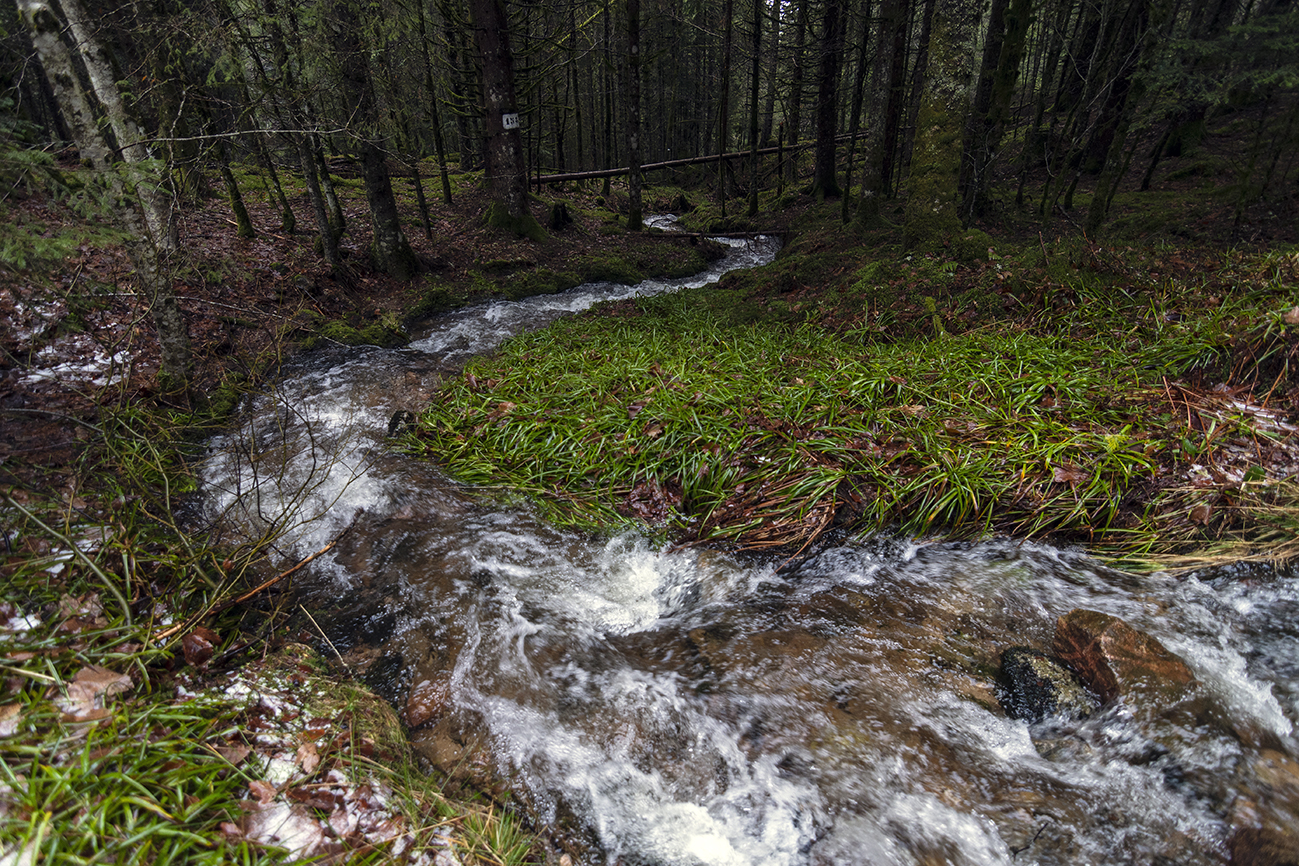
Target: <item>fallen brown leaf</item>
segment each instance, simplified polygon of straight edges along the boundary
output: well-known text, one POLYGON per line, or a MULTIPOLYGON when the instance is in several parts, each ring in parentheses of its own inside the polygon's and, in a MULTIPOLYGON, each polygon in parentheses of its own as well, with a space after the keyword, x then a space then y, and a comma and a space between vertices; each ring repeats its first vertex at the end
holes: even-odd
POLYGON ((89 721, 104 718, 105 697, 130 690, 133 684, 130 677, 96 665, 88 665, 77 672, 72 682, 67 685, 66 694, 54 696, 53 702, 65 714, 65 721, 89 721))
POLYGON ((263 780, 254 780, 249 783, 249 789, 258 802, 264 805, 270 803, 275 797, 277 793, 275 786, 263 780))
POLYGON ((1089 477, 1087 473, 1076 467, 1068 465, 1060 465, 1053 468, 1053 478, 1054 482, 1067 483, 1072 487, 1077 485, 1078 483, 1087 481, 1089 477))
POLYGON ((310 775, 320 763, 320 758, 316 746, 311 743, 303 743, 298 748, 296 754, 296 760, 306 774, 310 775))
POLYGON ((202 667, 211 659, 215 647, 220 641, 218 635, 209 629, 200 626, 195 628, 182 639, 182 651, 186 662, 195 667, 202 667))

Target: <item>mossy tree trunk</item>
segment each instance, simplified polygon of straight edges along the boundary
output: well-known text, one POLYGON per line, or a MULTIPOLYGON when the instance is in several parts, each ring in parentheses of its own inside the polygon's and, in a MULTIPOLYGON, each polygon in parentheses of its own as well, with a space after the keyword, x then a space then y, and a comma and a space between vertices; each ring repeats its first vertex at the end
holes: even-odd
POLYGON ((241 190, 230 166, 229 147, 222 138, 217 147, 217 154, 219 170, 226 188, 227 198, 236 221, 236 233, 238 237, 245 239, 255 238, 257 234, 245 205, 241 190))
POLYGON ((641 92, 640 85, 641 69, 640 46, 640 0, 627 0, 628 49, 627 64, 627 138, 629 177, 629 211, 627 228, 631 231, 640 231, 642 227, 642 212, 641 189, 642 185, 640 128, 641 122, 641 92))
POLYGON ((470 9, 478 49, 481 56, 480 78, 484 103, 487 164, 486 169, 488 190, 492 200, 488 213, 489 223, 524 236, 539 236, 541 228, 529 211, 527 197, 528 185, 514 80, 513 57, 510 45, 508 17, 502 0, 471 0, 470 9))
POLYGON ((111 71, 106 51, 78 0, 62 0, 62 18, 50 0, 19 0, 19 7, 66 124, 80 150, 106 186, 112 217, 127 236, 126 244, 141 296, 147 301, 159 342, 161 367, 159 377, 166 392, 187 392, 191 360, 191 347, 187 328, 171 285, 169 262, 179 246, 171 200, 164 185, 165 173, 149 151, 111 71), (112 142, 105 136, 105 126, 112 136, 112 142))
POLYGON ((842 64, 844 0, 825 0, 824 17, 820 45, 817 78, 816 131, 813 177, 811 191, 818 199, 842 195, 836 175, 836 144, 839 70, 842 64))
POLYGON ((915 142, 911 159, 904 229, 907 246, 922 247, 940 245, 963 230, 957 206, 963 130, 969 106, 973 77, 973 42, 980 15, 980 0, 937 0, 934 9, 924 87, 916 122, 915 142))

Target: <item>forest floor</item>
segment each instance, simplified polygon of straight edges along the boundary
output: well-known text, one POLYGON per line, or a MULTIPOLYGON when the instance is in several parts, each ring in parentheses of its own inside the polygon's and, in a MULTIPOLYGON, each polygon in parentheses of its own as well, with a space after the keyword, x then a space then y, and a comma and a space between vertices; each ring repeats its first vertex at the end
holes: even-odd
MULTIPOLYGON (((374 805, 373 782, 345 784, 343 774, 395 761, 402 747, 374 730, 302 746, 319 718, 351 731, 352 720, 381 713, 359 698, 312 709, 292 703, 319 672, 294 653, 310 631, 283 631, 284 612, 272 606, 231 606, 232 584, 256 572, 184 537, 182 523, 164 510, 190 481, 178 453, 220 426, 240 395, 272 379, 283 360, 322 341, 398 343, 409 320, 475 301, 558 290, 590 278, 625 281, 695 272, 715 250, 695 236, 625 232, 625 193, 575 186, 533 202, 542 224, 562 199, 572 220, 539 244, 485 228, 477 175, 453 175, 453 205, 442 203, 435 172, 425 171, 431 234, 422 231, 408 180, 396 180, 407 230, 422 266, 417 279, 402 282, 375 273, 368 263, 366 202, 355 173, 342 163, 334 168, 347 222, 341 266, 330 269, 314 251, 302 189, 289 189, 300 226, 290 235, 252 176, 241 175, 258 237, 237 239, 226 201, 214 190, 179 210, 183 254, 174 263, 175 286, 194 346, 193 389, 186 395, 156 391, 157 345, 128 260, 109 232, 38 190, 14 189, 4 203, 11 229, 0 274, 0 490, 5 528, 0 631, 7 676, 0 702, 0 740, 72 773, 71 741, 91 769, 125 737, 143 736, 108 694, 146 687, 162 699, 146 704, 159 764, 140 771, 166 780, 176 769, 168 748, 240 766, 257 730, 306 727, 262 755, 299 773, 277 785, 232 778, 224 764, 211 771, 226 787, 218 822, 188 800, 158 808, 204 817, 194 831, 227 845, 267 845, 259 820, 314 810, 337 825, 302 823, 323 855, 351 846, 390 845, 410 829, 374 805), (251 665, 283 669, 290 686, 256 686, 260 703, 229 694, 206 718, 233 718, 236 729, 199 725, 178 700, 223 665, 275 644, 290 653, 251 665), (335 772, 336 797, 327 803, 293 780, 335 772), (86 527, 112 528, 95 543, 75 534, 86 527), (150 597, 174 599, 172 608, 149 607, 150 597), (153 633, 131 624, 147 612, 153 633)), ((817 202, 796 192, 765 195, 759 217, 726 220, 729 229, 780 233, 788 242, 778 261, 753 273, 732 273, 699 298, 701 309, 730 325, 766 324, 772 332, 807 328, 881 349, 950 334, 988 343, 999 335, 1026 335, 1069 348, 1143 339, 1188 324, 1180 349, 1197 356, 1119 408, 1146 423, 1178 428, 1177 438, 1134 430, 1122 438, 1146 447, 1124 453, 1156 481, 1135 485, 1120 507, 1133 518, 1173 485, 1189 491, 1170 526, 1204 543, 1242 532, 1247 489, 1258 477, 1289 478, 1299 464, 1299 260, 1294 213, 1275 204, 1238 215, 1230 201, 1197 192, 1191 174, 1182 195, 1119 195, 1115 232, 1103 239, 1084 238, 1066 213, 1045 221, 1007 209, 987 234, 972 232, 929 250, 905 250, 896 226, 867 230, 841 224, 838 202, 817 202), (1093 326, 1082 312, 1104 305, 1128 324, 1093 326)), ((724 223, 705 194, 656 185, 646 191, 646 213, 681 213, 687 229, 711 230, 724 223)), ((0 779, 0 810, 34 823, 16 845, 40 844, 48 802, 17 798, 17 779, 0 779)), ((662 519, 666 484, 655 490, 629 485, 617 504, 622 515, 662 519)), ((1042 488, 1074 496, 1088 468, 1067 463, 1043 468, 1042 488)), ((735 541, 796 543, 827 520, 815 509, 784 524, 790 533, 735 541)), ((454 819, 463 852, 488 836, 488 815, 471 810, 454 819)), ((591 312, 583 320, 666 315, 661 309, 628 301, 591 312)), ((1053 414, 1061 389, 1047 375, 1026 414, 1053 414)), ((880 388, 936 384, 940 376, 883 371, 880 388)), ((1282 539, 1293 543, 1296 509, 1274 497, 1262 504, 1281 513, 1282 539)), ((979 447, 973 425, 934 419, 934 426, 979 447)), ((898 458, 896 441, 853 444, 854 450, 898 458)), ((754 516, 740 498, 721 501, 739 526, 754 516)), ((114 797, 102 784, 67 803, 114 797)), ((911 401, 897 410, 907 423, 924 415, 911 401)), ((637 431, 661 443, 662 425, 645 423, 637 431)), ((614 413, 625 423, 638 412, 636 400, 614 413)), ((1291 556, 1294 548, 1272 543, 1265 554, 1291 556)), ((814 431, 782 429, 781 436, 812 438, 814 431)), ((418 807, 446 815, 441 799, 418 807)), ((520 852, 530 844, 498 832, 520 852)), ((449 843, 425 835, 426 851, 449 843)), ((791 365, 787 383, 805 384, 791 365)), ((390 777, 384 785, 419 787, 390 777)))

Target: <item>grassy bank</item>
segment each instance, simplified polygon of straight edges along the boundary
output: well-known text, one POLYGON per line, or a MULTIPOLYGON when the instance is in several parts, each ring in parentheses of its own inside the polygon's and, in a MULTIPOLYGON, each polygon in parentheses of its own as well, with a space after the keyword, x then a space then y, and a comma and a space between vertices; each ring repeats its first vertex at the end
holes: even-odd
POLYGON ((633 302, 518 338, 445 385, 422 419, 420 447, 467 481, 526 492, 572 518, 601 525, 646 520, 677 539, 800 548, 830 527, 964 536, 998 533, 1086 542, 1100 552, 1136 559, 1233 539, 1262 543, 1260 517, 1283 514, 1294 497, 1294 419, 1273 410, 1288 389, 1298 293, 1292 259, 1279 254, 1221 257, 1213 269, 1177 274, 1152 250, 1129 258, 1145 267, 1114 274, 1093 265, 1053 271, 1049 253, 1032 250, 971 265, 906 257, 857 263, 817 290, 783 293, 770 287, 818 255, 797 251, 772 265, 712 287, 633 302))
POLYGON ((184 458, 192 454, 196 417, 118 407, 102 414, 71 478, 96 480, 94 486, 42 491, 13 487, 0 489, 4 588, 0 609, 0 861, 17 864, 275 862, 306 857, 365 862, 420 862, 447 851, 466 863, 514 864, 534 861, 538 846, 516 819, 488 803, 449 799, 417 765, 393 709, 374 695, 333 674, 313 647, 322 643, 308 616, 292 607, 280 584, 251 592, 267 576, 266 541, 236 547, 190 533, 176 521, 194 484, 184 458))

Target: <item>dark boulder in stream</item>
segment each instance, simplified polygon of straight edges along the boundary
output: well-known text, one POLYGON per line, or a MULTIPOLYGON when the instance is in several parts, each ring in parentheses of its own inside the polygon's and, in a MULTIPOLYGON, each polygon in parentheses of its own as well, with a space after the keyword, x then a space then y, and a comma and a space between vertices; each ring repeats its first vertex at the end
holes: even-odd
POLYGON ((1091 715, 1098 708, 1098 703, 1078 681, 1072 672, 1043 653, 1028 647, 1012 647, 1003 652, 998 684, 998 701, 1010 717, 1031 722, 1039 722, 1050 716, 1060 716, 1074 720, 1081 720, 1091 715))

